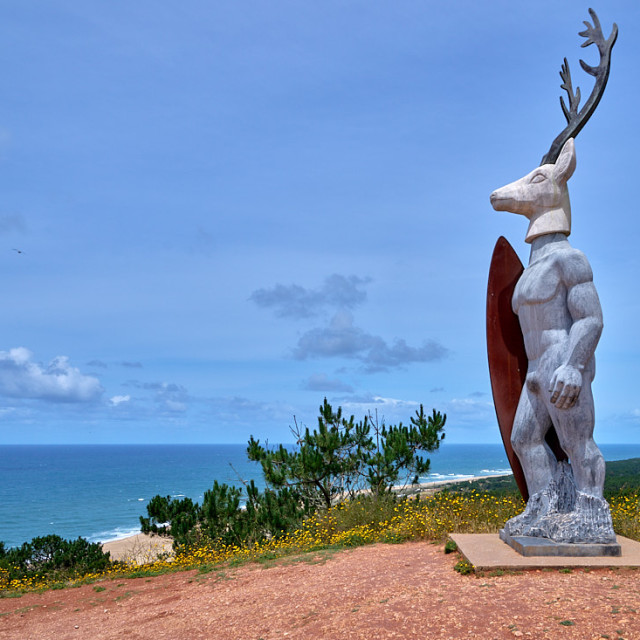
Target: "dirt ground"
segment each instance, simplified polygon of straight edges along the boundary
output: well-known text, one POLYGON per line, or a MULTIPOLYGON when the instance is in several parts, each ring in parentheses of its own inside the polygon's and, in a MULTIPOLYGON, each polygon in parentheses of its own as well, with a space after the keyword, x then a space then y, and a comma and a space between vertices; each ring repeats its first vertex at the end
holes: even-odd
POLYGON ((109 580, 81 587, 0 599, 0 638, 15 640, 117 639, 228 640, 317 639, 400 639, 407 640, 535 638, 612 639, 640 640, 640 571, 630 569, 538 570, 502 575, 460 575, 453 568, 460 557, 456 554, 444 555, 442 544, 408 543, 400 545, 376 545, 279 561, 270 565, 247 565, 199 574, 193 571, 148 578, 109 580))

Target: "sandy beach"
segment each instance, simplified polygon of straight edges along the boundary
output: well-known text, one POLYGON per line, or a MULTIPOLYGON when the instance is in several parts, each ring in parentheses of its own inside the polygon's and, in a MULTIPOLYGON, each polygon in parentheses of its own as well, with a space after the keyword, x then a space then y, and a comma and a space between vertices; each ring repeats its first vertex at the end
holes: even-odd
POLYGON ((149 563, 154 561, 165 554, 169 556, 173 555, 172 544, 172 539, 155 535, 139 533, 135 535, 120 539, 104 543, 102 547, 105 552, 109 552, 112 560, 122 561, 130 563, 141 564, 149 563))

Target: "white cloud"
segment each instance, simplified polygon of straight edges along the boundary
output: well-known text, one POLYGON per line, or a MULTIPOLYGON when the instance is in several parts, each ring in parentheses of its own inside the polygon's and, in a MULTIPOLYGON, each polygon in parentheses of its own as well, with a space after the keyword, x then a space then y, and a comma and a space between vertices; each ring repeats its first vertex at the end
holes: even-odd
POLYGON ((267 402, 238 396, 230 397, 213 397, 208 400, 210 409, 218 422, 239 425, 249 425, 253 428, 257 424, 262 421, 286 424, 296 412, 294 407, 283 402, 267 402))
POLYGON ((170 399, 166 399, 163 401, 163 405, 166 411, 176 413, 181 413, 186 412, 187 408, 186 403, 170 399))
POLYGON ((478 400, 473 397, 468 397, 466 398, 452 398, 447 404, 448 410, 462 414, 473 414, 471 415, 484 414, 493 411, 493 403, 489 401, 478 400))
POLYGON ((313 358, 343 358, 360 361, 365 373, 374 373, 394 368, 401 368, 411 363, 437 361, 449 356, 449 350, 434 340, 428 340, 418 347, 408 345, 404 339, 397 338, 389 343, 381 337, 369 333, 354 324, 354 319, 349 310, 363 303, 366 299, 365 286, 371 282, 370 278, 333 274, 325 279, 323 285, 315 289, 309 289, 296 284, 288 285, 277 284, 270 289, 260 289, 253 292, 249 299, 260 307, 272 308, 279 317, 310 318, 330 309, 335 310, 332 318, 322 326, 310 329, 301 335, 293 352, 295 358, 301 360, 313 358))
POLYGON ((288 285, 277 284, 272 289, 260 289, 253 292, 249 299, 263 308, 274 308, 277 316, 286 317, 306 318, 316 315, 325 308, 335 308, 339 309, 352 308, 364 302, 367 293, 361 288, 370 282, 370 278, 362 278, 352 275, 347 277, 338 274, 334 274, 326 278, 322 286, 316 289, 308 289, 296 284, 288 285))
POLYGON ((124 361, 119 364, 122 366, 128 368, 141 368, 143 367, 142 363, 136 361, 134 362, 128 361, 124 361))
POLYGON ((342 403, 343 409, 356 410, 365 414, 372 410, 379 410, 383 411, 388 410, 394 411, 397 410, 416 409, 421 403, 414 401, 384 397, 376 395, 364 395, 348 399, 342 403))
POLYGON ((126 386, 132 386, 138 389, 147 390, 155 392, 155 402, 159 404, 164 410, 170 413, 183 413, 188 409, 187 401, 192 400, 189 395, 187 389, 183 386, 175 383, 157 382, 143 382, 131 380, 126 383, 126 386))
POLYGON ((484 438, 483 433, 485 432, 497 436, 498 430, 494 406, 492 402, 487 400, 482 400, 472 397, 467 397, 463 398, 454 398, 442 404, 439 408, 442 412, 447 414, 449 421, 448 423, 451 431, 459 431, 471 427, 474 435, 468 436, 472 438, 469 442, 481 442, 484 438))
POLYGON ((7 351, 0 351, 0 395, 15 398, 30 398, 61 402, 88 402, 96 399, 104 392, 98 379, 81 373, 79 369, 70 365, 67 356, 58 356, 45 366, 32 360, 33 354, 23 346, 7 351))
POLYGON ((130 401, 131 397, 130 395, 117 395, 110 398, 109 402, 114 406, 118 406, 124 403, 126 403, 130 401))
POLYGON ((365 372, 370 373, 387 370, 388 368, 401 367, 413 362, 430 362, 442 359, 448 355, 448 350, 433 340, 426 342, 420 347, 409 346, 403 339, 396 339, 390 346, 383 338, 368 333, 354 324, 353 316, 348 311, 340 311, 334 315, 328 326, 309 330, 300 337, 294 355, 297 359, 339 357, 358 360, 363 363, 365 372))
POLYGON ((314 374, 309 377, 304 386, 305 390, 329 392, 338 392, 353 393, 353 386, 336 379, 331 379, 325 374, 314 374))

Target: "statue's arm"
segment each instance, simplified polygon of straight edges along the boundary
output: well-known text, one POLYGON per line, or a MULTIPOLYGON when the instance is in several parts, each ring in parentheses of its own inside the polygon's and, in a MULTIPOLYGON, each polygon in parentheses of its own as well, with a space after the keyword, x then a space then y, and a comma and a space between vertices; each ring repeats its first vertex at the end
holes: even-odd
POLYGON ((582 372, 593 356, 603 328, 603 320, 601 308, 597 292, 592 281, 574 285, 568 292, 568 309, 573 320, 569 338, 569 350, 567 363, 577 368, 582 372))
POLYGON ((577 252, 561 266, 563 279, 567 289, 567 307, 572 320, 566 352, 561 366, 556 369, 550 382, 551 402, 561 409, 571 408, 578 399, 582 386, 582 374, 586 366, 592 359, 603 328, 602 312, 597 292, 593 283, 592 271, 586 258, 582 253, 577 252))

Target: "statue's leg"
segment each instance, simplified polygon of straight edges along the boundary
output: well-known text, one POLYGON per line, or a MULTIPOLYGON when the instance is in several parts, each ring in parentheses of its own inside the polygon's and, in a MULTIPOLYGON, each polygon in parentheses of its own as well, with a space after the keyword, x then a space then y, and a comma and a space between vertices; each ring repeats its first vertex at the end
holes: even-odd
POLYGON ((569 457, 575 489, 575 501, 569 511, 559 506, 563 503, 566 508, 570 492, 561 490, 563 482, 558 479, 557 496, 558 508, 534 522, 528 531, 528 535, 549 538, 557 542, 576 543, 611 543, 616 541, 609 506, 602 496, 605 471, 604 458, 593 440, 594 418, 594 408, 590 384, 591 380, 584 376, 584 383, 577 402, 571 409, 558 409, 549 403, 549 410, 562 447, 569 457))
POLYGON ((553 477, 557 463, 556 459, 545 440, 545 436, 552 423, 547 407, 538 394, 539 386, 528 376, 522 391, 515 417, 511 438, 511 442, 523 469, 530 496, 545 488, 553 477))
POLYGON ((558 409, 550 404, 549 409, 562 447, 569 457, 576 486, 580 492, 600 498, 602 497, 605 474, 605 461, 593 438, 595 420, 594 407, 590 381, 585 379, 585 383, 582 388, 577 403, 570 409, 558 409))
POLYGON ((544 439, 551 424, 551 419, 542 399, 537 394, 538 385, 532 383, 532 375, 530 374, 523 388, 516 413, 511 438, 511 443, 523 469, 529 493, 529 499, 526 510, 505 522, 504 532, 511 536, 529 535, 530 527, 548 512, 549 502, 536 498, 549 483, 554 476, 557 461, 544 439))

